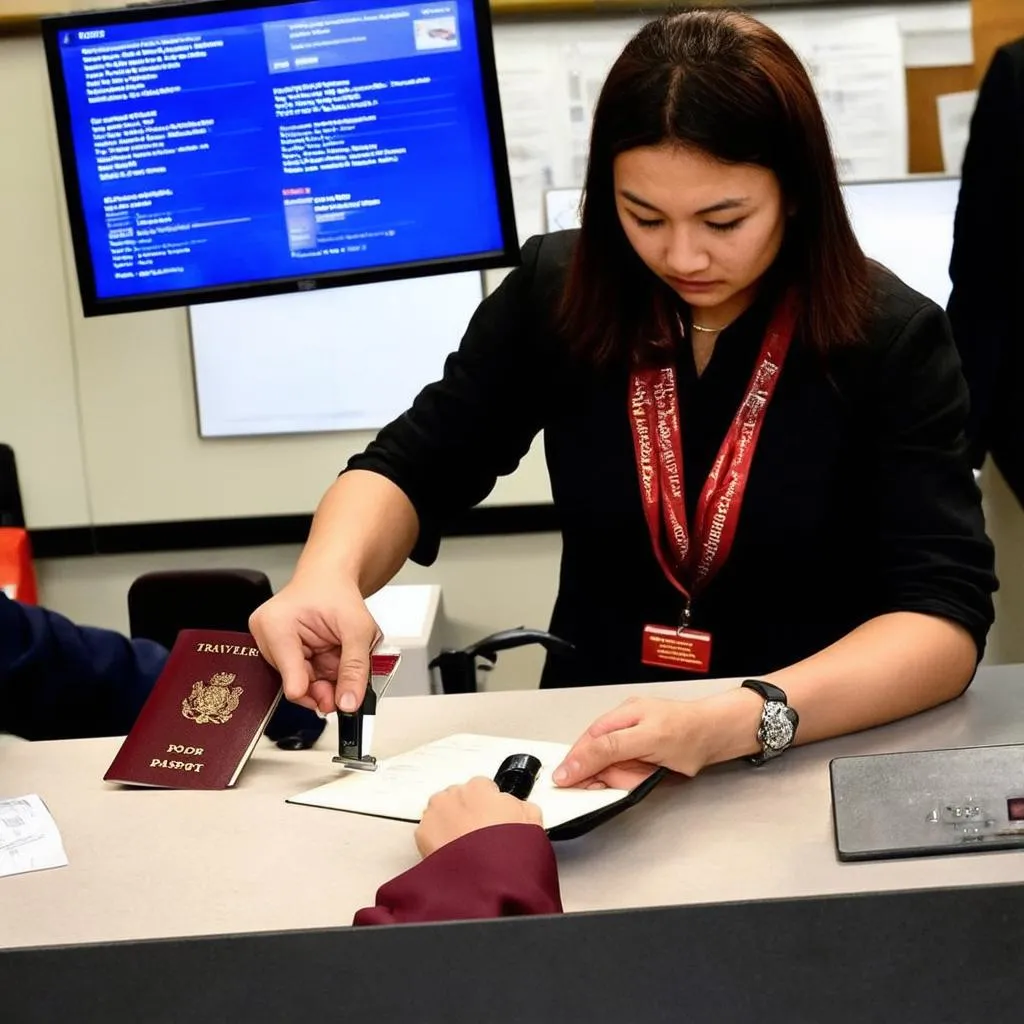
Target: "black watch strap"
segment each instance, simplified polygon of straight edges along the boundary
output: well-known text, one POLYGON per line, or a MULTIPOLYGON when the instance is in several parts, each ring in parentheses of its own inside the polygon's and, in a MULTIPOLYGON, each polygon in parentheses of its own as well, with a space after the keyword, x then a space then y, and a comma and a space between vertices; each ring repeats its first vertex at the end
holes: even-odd
POLYGON ((759 766, 782 754, 793 742, 799 722, 799 717, 795 710, 789 707, 787 695, 781 688, 761 680, 747 679, 742 683, 742 687, 748 688, 759 694, 764 700, 760 727, 757 733, 757 739, 761 744, 761 753, 748 758, 751 764, 759 766))
POLYGON ((748 679, 742 683, 742 686, 754 690, 766 700, 780 701, 784 704, 788 704, 788 700, 784 691, 780 688, 772 684, 760 680, 748 679))

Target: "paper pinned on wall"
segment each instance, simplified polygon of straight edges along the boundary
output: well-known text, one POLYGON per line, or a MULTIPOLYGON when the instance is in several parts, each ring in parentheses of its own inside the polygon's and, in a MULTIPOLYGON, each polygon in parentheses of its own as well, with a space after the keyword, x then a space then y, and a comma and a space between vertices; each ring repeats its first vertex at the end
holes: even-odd
MULTIPOLYGON (((502 26, 495 36, 498 77, 520 240, 545 229, 543 198, 545 190, 581 187, 585 173, 594 107, 609 69, 640 22, 628 18, 568 24, 554 23, 541 35, 534 26, 502 26)), ((903 38, 897 16, 888 14, 843 16, 830 11, 827 18, 778 18, 776 27, 799 54, 808 68, 823 107, 842 178, 849 181, 904 177, 908 170, 908 132, 903 38)))
POLYGON ((787 28, 783 35, 806 64, 827 121, 840 176, 843 181, 875 180, 906 176, 908 172, 908 124, 902 36, 896 16, 883 15, 867 17, 833 18, 829 23, 816 25, 813 32, 787 28))
POLYGON ((949 67, 974 64, 971 3, 961 0, 957 2, 929 3, 901 5, 897 14, 904 43, 904 55, 907 68, 938 67, 949 67))
POLYGON ((937 97, 938 122, 944 170, 947 175, 959 176, 969 135, 970 123, 977 100, 977 91, 973 90, 941 95, 937 97))
POLYGON ((566 136, 568 152, 561 155, 559 182, 571 186, 582 186, 586 172, 593 115, 603 84, 612 65, 619 55, 622 48, 621 40, 608 39, 604 41, 583 41, 564 47, 560 56, 565 75, 568 94, 566 136))
POLYGON ((555 183, 555 164, 558 148, 556 125, 556 105, 551 102, 552 76, 546 52, 543 48, 524 47, 504 48, 498 59, 498 80, 517 227, 520 243, 543 230, 542 195, 555 183))

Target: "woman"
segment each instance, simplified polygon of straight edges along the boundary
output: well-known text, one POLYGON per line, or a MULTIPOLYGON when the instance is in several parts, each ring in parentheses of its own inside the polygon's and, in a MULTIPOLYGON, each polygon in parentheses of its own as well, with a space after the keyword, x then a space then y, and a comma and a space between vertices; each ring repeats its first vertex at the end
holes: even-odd
POLYGON ((292 581, 253 616, 252 629, 265 655, 281 669, 289 699, 323 710, 358 706, 377 629, 362 600, 389 580, 408 557, 429 564, 446 522, 486 496, 498 476, 512 471, 541 428, 564 541, 560 585, 550 628, 576 649, 549 659, 541 685, 562 686, 711 676, 758 676, 760 681, 702 701, 637 701, 598 722, 572 753, 560 778, 565 784, 606 781, 659 762, 691 775, 713 762, 745 755, 767 760, 792 744, 851 732, 921 711, 958 695, 972 679, 992 619, 993 557, 963 442, 967 395, 945 316, 937 306, 864 257, 848 223, 820 109, 801 61, 774 32, 742 13, 700 11, 661 18, 640 30, 613 66, 596 107, 580 230, 532 239, 524 246, 522 263, 480 307, 444 373, 348 467, 322 500, 292 581))

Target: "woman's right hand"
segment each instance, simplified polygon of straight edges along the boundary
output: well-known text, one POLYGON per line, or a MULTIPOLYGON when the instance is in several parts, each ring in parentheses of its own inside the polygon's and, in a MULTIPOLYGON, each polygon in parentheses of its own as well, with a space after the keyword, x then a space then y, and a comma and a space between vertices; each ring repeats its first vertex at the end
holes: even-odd
POLYGON ((382 635, 355 582, 343 579, 307 577, 295 578, 252 614, 249 621, 250 629, 263 655, 281 673, 285 697, 294 703, 326 714, 336 710, 353 712, 361 705, 369 677, 371 651, 382 635))

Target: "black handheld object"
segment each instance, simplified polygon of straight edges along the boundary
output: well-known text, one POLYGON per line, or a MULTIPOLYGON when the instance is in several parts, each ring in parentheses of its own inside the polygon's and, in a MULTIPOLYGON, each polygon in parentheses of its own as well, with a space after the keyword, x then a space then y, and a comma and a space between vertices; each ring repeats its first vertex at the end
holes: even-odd
POLYGON ((520 800, 526 800, 530 796, 541 766, 540 760, 533 755, 525 754, 515 754, 508 757, 503 761, 494 778, 500 792, 508 793, 520 800))
POLYGON ((377 765, 375 757, 369 753, 372 743, 377 697, 371 682, 368 682, 362 704, 355 713, 338 713, 339 741, 339 754, 331 760, 349 767, 364 770, 375 770, 377 765))

